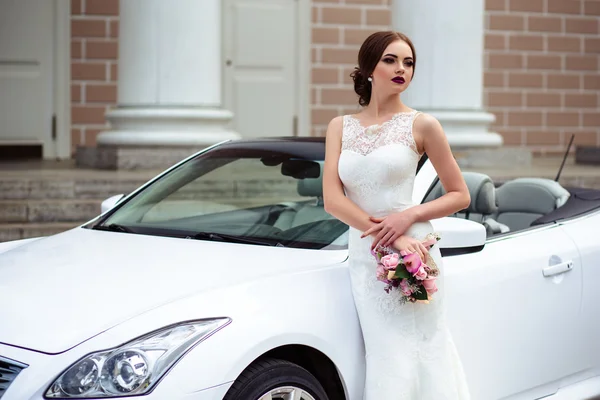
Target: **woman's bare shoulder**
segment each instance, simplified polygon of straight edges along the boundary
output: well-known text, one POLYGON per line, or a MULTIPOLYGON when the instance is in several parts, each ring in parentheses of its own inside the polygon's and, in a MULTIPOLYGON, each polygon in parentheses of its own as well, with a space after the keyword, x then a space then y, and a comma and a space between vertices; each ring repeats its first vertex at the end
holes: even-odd
POLYGON ((326 135, 329 137, 333 136, 336 137, 342 136, 341 135, 343 127, 343 116, 336 116, 329 122, 326 135))
POLYGON ((441 125, 437 119, 437 118, 430 114, 422 112, 419 112, 414 120, 413 129, 424 133, 441 129, 441 125))
POLYGON ((343 123, 344 116, 336 116, 329 122, 329 126, 332 127, 340 127, 344 124, 343 123))
POLYGON ((429 140, 437 140, 445 136, 445 134, 441 124, 436 117, 430 114, 424 113, 419 113, 416 117, 413 124, 413 136, 418 143, 422 145, 424 141, 429 140))

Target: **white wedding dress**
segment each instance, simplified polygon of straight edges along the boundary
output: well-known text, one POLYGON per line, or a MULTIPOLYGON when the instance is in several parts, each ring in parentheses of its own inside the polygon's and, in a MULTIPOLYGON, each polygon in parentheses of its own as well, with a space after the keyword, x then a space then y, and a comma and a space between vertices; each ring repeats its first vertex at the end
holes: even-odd
MULTIPOLYGON (((350 227, 349 246, 350 273, 354 298, 365 342, 366 358, 365 400, 440 400, 469 399, 469 394, 461 363, 445 321, 443 300, 444 292, 442 259, 438 247, 434 246, 429 252, 442 272, 436 281, 438 289, 430 303, 412 303, 400 304, 398 290, 393 290, 389 294, 384 291, 385 284, 376 280, 376 262, 370 251, 371 237, 360 239, 361 232, 350 227)), ((348 115, 343 117, 342 149, 338 166, 338 172, 347 196, 369 215, 380 217, 412 207, 413 184, 419 156, 412 133, 413 120, 418 115, 415 111, 397 114, 374 130, 364 128, 355 117, 348 115)), ((431 223, 418 223, 413 225, 407 234, 422 240, 432 231, 431 223)))

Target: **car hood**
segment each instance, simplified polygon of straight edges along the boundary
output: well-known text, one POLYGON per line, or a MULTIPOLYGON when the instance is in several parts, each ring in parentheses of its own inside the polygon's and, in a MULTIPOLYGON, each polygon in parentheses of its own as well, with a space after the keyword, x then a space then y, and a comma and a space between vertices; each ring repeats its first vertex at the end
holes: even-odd
POLYGON ((262 278, 340 263, 347 257, 345 251, 305 250, 147 236, 77 228, 60 234, 23 245, 0 255, 0 343, 26 348, 50 354, 61 353, 106 330, 147 311, 189 296, 262 278))

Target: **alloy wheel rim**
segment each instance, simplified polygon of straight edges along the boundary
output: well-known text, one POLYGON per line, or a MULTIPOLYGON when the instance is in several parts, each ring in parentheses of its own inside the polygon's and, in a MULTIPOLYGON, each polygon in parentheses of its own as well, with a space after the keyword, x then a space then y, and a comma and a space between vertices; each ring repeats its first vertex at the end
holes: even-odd
POLYGON ((315 400, 315 398, 303 389, 297 387, 291 386, 286 386, 273 389, 259 397, 258 400, 315 400))

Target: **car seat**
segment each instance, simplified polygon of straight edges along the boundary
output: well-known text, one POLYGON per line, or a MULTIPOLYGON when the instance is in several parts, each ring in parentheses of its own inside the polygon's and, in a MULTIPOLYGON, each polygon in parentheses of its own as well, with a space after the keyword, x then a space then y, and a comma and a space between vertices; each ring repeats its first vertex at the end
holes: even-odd
POLYGON ((549 179, 539 178, 518 178, 513 180, 508 181, 496 189, 498 201, 498 209, 495 215, 495 219, 499 222, 509 226, 511 231, 515 231, 527 228, 531 226, 532 222, 544 215, 551 212, 565 204, 571 194, 557 182, 549 179))
POLYGON ((321 161, 321 172, 319 178, 309 178, 299 179, 297 183, 297 191, 300 196, 314 198, 313 200, 304 203, 286 204, 289 208, 281 213, 274 225, 276 227, 284 230, 312 222, 328 219, 333 219, 334 217, 327 213, 324 208, 323 193, 322 187, 323 183, 322 172, 323 166, 321 161))
MULTIPOLYGON (((453 215, 458 218, 468 219, 483 224, 486 229, 487 236, 499 233, 503 233, 509 230, 508 226, 501 224, 494 220, 493 216, 497 211, 497 206, 496 191, 492 179, 487 175, 475 172, 463 172, 462 174, 470 194, 471 200, 469 206, 465 209, 453 215)), ((438 198, 446 193, 439 179, 423 202, 428 202, 438 198)))

